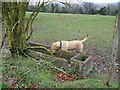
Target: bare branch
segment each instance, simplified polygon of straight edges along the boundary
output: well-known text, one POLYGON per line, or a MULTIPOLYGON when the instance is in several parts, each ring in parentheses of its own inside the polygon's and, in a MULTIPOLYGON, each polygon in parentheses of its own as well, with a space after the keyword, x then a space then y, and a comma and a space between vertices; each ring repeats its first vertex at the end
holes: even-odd
POLYGON ((78 3, 83 5, 85 3, 81 0, 77 0, 78 3))
POLYGON ((26 41, 28 41, 30 38, 33 32, 32 26, 33 22, 38 14, 41 7, 43 7, 45 3, 48 3, 48 2, 44 2, 44 0, 40 6, 40 1, 37 6, 38 6, 37 10, 33 12, 29 20, 28 26, 30 24, 30 30, 31 31, 29 35, 27 38, 26 41), (31 20, 31 19, 33 19, 31 20), (30 22, 31 21, 31 22, 30 22))
POLYGON ((27 42, 29 40, 33 32, 32 25, 33 22, 35 18, 39 12, 40 6, 39 8, 40 2, 40 0, 37 6, 38 7, 31 15, 29 19, 26 27, 26 31, 28 31, 29 24, 30 26, 30 33, 26 40, 27 42), (31 19, 32 19, 32 20, 31 21, 31 19))

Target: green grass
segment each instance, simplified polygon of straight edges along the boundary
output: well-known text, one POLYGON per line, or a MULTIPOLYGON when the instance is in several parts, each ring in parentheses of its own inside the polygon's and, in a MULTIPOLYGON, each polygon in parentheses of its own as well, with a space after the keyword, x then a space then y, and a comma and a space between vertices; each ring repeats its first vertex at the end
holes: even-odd
MULTIPOLYGON (((89 15, 69 14, 57 14, 43 13, 39 13, 33 25, 34 32, 32 37, 31 40, 40 42, 41 41, 48 41, 51 45, 51 42, 61 40, 72 40, 76 38, 81 39, 86 35, 86 32, 89 36, 89 38, 85 43, 85 47, 90 49, 89 51, 90 53, 93 48, 96 48, 106 55, 109 54, 110 57, 111 46, 112 44, 112 37, 114 29, 115 19, 115 17, 113 16, 107 16, 93 15, 89 15)), ((53 78, 55 75, 55 71, 54 70, 50 70, 42 65, 40 63, 38 66, 37 62, 34 61, 24 57, 15 57, 17 58, 3 59, 2 62, 2 74, 3 72, 2 87, 4 88, 11 87, 10 84, 10 82, 14 84, 16 82, 20 82, 19 85, 14 86, 17 88, 18 87, 22 88, 22 87, 26 86, 29 88, 31 88, 30 84, 36 84, 41 88, 54 88, 56 87, 56 83, 53 78), (12 79, 14 82, 11 82, 12 79), (16 80, 13 79, 18 79, 16 80)), ((60 88, 109 88, 106 86, 104 86, 104 80, 107 78, 89 78, 87 79, 83 79, 72 81, 67 82, 63 82, 59 83, 57 87, 60 88)), ((110 88, 116 88, 118 87, 116 83, 112 83, 110 88)), ((27 13, 26 16, 28 18, 30 14, 31 13, 27 13)), ((1 82, 0 84, 1 86, 1 82)))
MULTIPOLYGON (((11 86, 14 86, 14 88, 24 88, 25 85, 28 88, 33 88, 29 85, 32 84, 37 85, 41 88, 56 88, 56 82, 54 81, 55 71, 57 70, 53 70, 48 68, 41 64, 36 64, 38 63, 33 60, 23 57, 15 57, 17 58, 4 59, 2 63, 2 71, 3 75, 2 84, 2 88, 11 88, 11 86), (14 83, 17 82, 16 84, 14 83)), ((112 82, 111 87, 108 87, 104 85, 106 79, 101 77, 99 78, 91 78, 93 77, 86 79, 81 79, 73 81, 64 82, 60 82, 57 87, 58 88, 116 88, 119 86, 115 83, 113 83, 112 82)))
MULTIPOLYGON (((31 40, 40 42, 41 41, 48 41, 50 42, 62 40, 71 40, 76 39, 76 38, 80 40, 84 38, 86 34, 86 32, 89 36, 88 40, 85 42, 85 46, 90 49, 90 51, 95 47, 100 50, 101 53, 108 53, 110 54, 112 43, 113 34, 115 22, 115 16, 110 16, 94 15, 90 15, 72 14, 59 14, 43 13, 39 13, 33 25, 34 31, 33 35, 31 40)), ((30 14, 31 13, 27 13, 26 16, 28 18, 30 14)))
MULTIPOLYGON (((102 79, 97 79, 89 78, 91 79, 87 79, 77 80, 72 82, 68 82, 60 83, 62 84, 58 85, 58 89, 59 87, 62 88, 74 88, 72 87, 77 88, 108 88, 108 87, 104 85, 104 83, 102 79)), ((112 87, 113 88, 117 87, 117 84, 113 84, 112 87)))
POLYGON ((17 58, 12 58, 8 60, 5 60, 1 63, 3 64, 2 69, 3 75, 4 73, 3 78, 3 85, 2 83, 3 88, 8 88, 6 87, 10 88, 11 87, 9 82, 10 82, 10 78, 13 79, 13 83, 12 81, 11 84, 13 84, 13 86, 15 81, 14 78, 17 78, 17 84, 15 86, 17 89, 17 87, 22 88, 23 86, 27 86, 28 88, 30 87, 29 84, 30 83, 36 84, 40 86, 38 87, 45 88, 50 87, 54 87, 55 85, 55 81, 53 81, 53 75, 54 75, 52 71, 46 69, 43 65, 39 64, 36 64, 38 63, 34 61, 24 57, 15 57, 17 58))

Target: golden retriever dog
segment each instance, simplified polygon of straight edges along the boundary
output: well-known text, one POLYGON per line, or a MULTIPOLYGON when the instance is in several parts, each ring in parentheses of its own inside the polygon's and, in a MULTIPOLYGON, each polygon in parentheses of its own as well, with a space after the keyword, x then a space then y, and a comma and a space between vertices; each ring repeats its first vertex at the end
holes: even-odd
POLYGON ((85 42, 88 38, 88 34, 83 40, 79 40, 65 41, 59 41, 52 43, 51 48, 52 53, 54 53, 59 50, 61 49, 62 50, 67 52, 71 50, 73 50, 77 51, 82 54, 84 54, 83 49, 84 45, 83 44, 84 40, 85 42))

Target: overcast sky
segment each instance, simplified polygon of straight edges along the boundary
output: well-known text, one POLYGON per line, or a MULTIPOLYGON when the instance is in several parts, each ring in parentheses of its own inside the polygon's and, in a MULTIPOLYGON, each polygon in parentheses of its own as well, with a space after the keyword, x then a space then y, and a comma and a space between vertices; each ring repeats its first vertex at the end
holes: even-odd
MULTIPOLYGON (((120 2, 120 0, 44 0, 45 1, 55 1, 66 2, 66 1, 70 3, 78 3, 78 1, 81 2, 79 1, 86 2, 99 3, 107 3, 120 2)), ((29 3, 33 5, 36 4, 36 2, 40 1, 38 0, 30 0, 31 3, 29 3)), ((43 0, 39 0, 42 2, 43 0)))
POLYGON ((115 2, 119 2, 120 0, 83 0, 81 1, 85 1, 97 3, 110 3, 115 2))
MULTIPOLYGON (((106 3, 119 2, 120 0, 49 0, 49 1, 62 1, 65 2, 67 1, 73 3, 77 3, 77 1, 83 1, 87 2, 100 3, 106 3)), ((33 1, 39 1, 37 0, 30 0, 33 1)), ((43 1, 48 1, 46 0, 43 1)))

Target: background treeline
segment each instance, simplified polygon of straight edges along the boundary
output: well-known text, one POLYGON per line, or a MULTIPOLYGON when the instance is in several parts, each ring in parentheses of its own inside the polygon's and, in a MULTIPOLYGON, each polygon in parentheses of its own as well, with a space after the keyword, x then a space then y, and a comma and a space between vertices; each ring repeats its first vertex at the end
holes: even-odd
MULTIPOLYGON (((118 7, 117 3, 103 4, 99 5, 101 4, 97 4, 89 2, 84 2, 76 4, 65 3, 59 2, 60 3, 56 2, 52 2, 52 3, 47 4, 40 10, 41 12, 54 13, 65 13, 80 14, 88 14, 93 15, 93 14, 108 15, 116 15, 117 13, 118 7)), ((34 4, 30 3, 27 8, 27 11, 34 11, 36 8, 36 4, 32 5, 34 4)))

